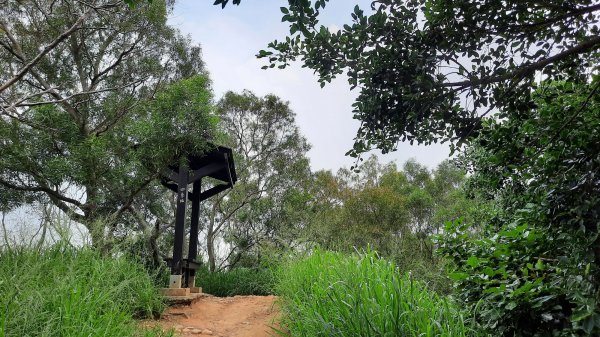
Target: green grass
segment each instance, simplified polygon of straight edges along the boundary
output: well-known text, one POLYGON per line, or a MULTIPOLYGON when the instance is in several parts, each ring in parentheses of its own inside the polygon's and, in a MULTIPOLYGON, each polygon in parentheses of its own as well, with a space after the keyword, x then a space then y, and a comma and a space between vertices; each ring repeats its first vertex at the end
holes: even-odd
POLYGON ((203 288, 203 292, 216 296, 221 297, 240 295, 270 295, 274 293, 274 286, 276 281, 274 272, 270 269, 263 268, 263 269, 238 268, 225 272, 217 272, 211 273, 205 268, 197 270, 196 279, 196 285, 203 288))
POLYGON ((291 261, 281 271, 277 291, 282 297, 283 322, 292 336, 426 336, 466 336, 471 335, 464 324, 461 311, 448 300, 430 291, 420 282, 412 281, 409 275, 400 275, 393 263, 379 258, 373 253, 367 253, 360 255, 347 255, 317 250, 307 259, 291 261))
POLYGON ((75 249, 61 244, 39 252, 24 248, 0 250, 0 337, 11 336, 19 337, 30 336, 158 336, 162 332, 140 330, 133 318, 152 317, 163 310, 163 303, 148 274, 137 264, 123 258, 102 257, 90 249, 75 249))

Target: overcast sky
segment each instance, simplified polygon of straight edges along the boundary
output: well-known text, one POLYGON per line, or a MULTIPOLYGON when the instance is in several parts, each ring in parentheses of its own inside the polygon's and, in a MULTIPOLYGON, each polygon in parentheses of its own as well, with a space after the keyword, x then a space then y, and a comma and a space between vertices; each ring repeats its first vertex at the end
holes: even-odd
MULTIPOLYGON (((255 54, 272 40, 285 38, 288 27, 281 19, 280 7, 286 4, 286 0, 245 0, 238 6, 229 5, 224 10, 219 6, 213 6, 211 0, 178 0, 169 22, 202 46, 204 60, 210 73, 217 100, 228 90, 239 92, 247 88, 259 95, 274 94, 289 102, 291 107, 296 114, 299 127, 312 146, 309 156, 313 170, 330 169, 335 171, 342 166, 351 166, 355 160, 344 155, 352 146, 359 122, 352 118, 352 105, 357 95, 357 91, 351 91, 344 76, 321 89, 313 72, 297 65, 281 70, 277 69, 261 70, 266 61, 256 59, 255 54)), ((376 152, 383 162, 396 161, 400 164, 412 157, 432 168, 448 157, 448 147, 444 145, 422 147, 400 144, 396 152, 384 155, 376 152)), ((357 0, 331 0, 321 18, 321 23, 334 29, 350 21, 350 13, 357 2, 366 12, 371 1, 357 0)))

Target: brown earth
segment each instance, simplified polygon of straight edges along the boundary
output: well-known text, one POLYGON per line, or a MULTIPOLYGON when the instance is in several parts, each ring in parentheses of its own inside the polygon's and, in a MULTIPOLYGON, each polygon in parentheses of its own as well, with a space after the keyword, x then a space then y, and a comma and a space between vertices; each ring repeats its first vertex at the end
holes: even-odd
POLYGON ((278 328, 276 322, 278 311, 275 303, 277 296, 238 296, 226 298, 221 298, 210 296, 205 296, 196 300, 189 306, 171 307, 164 313, 163 318, 157 323, 165 330, 174 329, 177 335, 182 337, 203 336, 209 335, 225 337, 260 337, 277 336, 276 331, 272 328, 278 328))

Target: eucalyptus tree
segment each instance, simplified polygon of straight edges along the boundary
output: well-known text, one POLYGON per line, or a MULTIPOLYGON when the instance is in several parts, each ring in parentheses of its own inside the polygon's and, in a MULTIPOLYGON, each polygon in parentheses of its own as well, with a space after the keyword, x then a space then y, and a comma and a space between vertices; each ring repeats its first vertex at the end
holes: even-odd
POLYGON ((220 129, 227 138, 226 144, 233 147, 238 178, 235 188, 219 195, 207 201, 203 213, 206 225, 206 234, 208 265, 211 271, 235 265, 246 256, 255 259, 260 255, 261 245, 268 243, 279 245, 284 244, 286 231, 291 227, 300 225, 303 215, 299 206, 305 199, 304 192, 306 183, 310 176, 309 162, 306 154, 310 147, 296 124, 294 112, 290 108, 288 103, 273 95, 259 97, 247 90, 239 94, 228 91, 218 104, 218 111, 220 119, 220 129), (221 261, 217 261, 217 243, 222 239, 230 248, 221 261))
POLYGON ((0 94, 0 194, 15 190, 20 198, 34 198, 47 200, 90 230, 95 245, 99 245, 106 234, 117 228, 125 212, 131 211, 137 196, 152 184, 160 168, 180 154, 202 150, 216 125, 211 110, 210 84, 201 57, 201 49, 166 24, 169 9, 164 1, 154 1, 130 11, 124 4, 101 0, 85 2, 33 0, 5 1, 1 8, 0 55, 0 82, 19 77, 0 94), (71 33, 34 62, 28 61, 37 56, 39 46, 50 45, 70 27, 75 27, 71 33), (27 66, 25 73, 19 71, 27 66))

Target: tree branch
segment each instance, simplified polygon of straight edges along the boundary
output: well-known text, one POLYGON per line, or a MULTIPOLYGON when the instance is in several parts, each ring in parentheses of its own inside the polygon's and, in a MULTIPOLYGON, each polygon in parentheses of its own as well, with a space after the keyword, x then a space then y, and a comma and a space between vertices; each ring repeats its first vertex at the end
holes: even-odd
MULTIPOLYGON (((600 4, 596 4, 591 6, 573 9, 569 12, 561 15, 543 20, 539 22, 531 23, 520 25, 512 25, 508 26, 509 29, 513 29, 520 30, 524 28, 534 28, 551 24, 561 21, 565 19, 585 14, 592 13, 596 11, 600 10, 600 4)), ((565 8, 558 7, 558 9, 563 9, 565 8)))
POLYGON ((78 125, 84 124, 79 115, 79 111, 72 106, 55 90, 42 78, 42 76, 32 69, 31 73, 42 86, 46 90, 47 90, 49 94, 53 96, 57 101, 62 106, 78 125))
POLYGON ((16 107, 30 107, 43 105, 63 103, 64 102, 79 96, 88 95, 111 91, 115 91, 126 88, 130 86, 135 85, 142 82, 146 80, 149 76, 115 87, 101 89, 81 92, 75 93, 69 96, 60 98, 60 99, 49 101, 45 101, 29 103, 24 103, 27 99, 44 94, 51 94, 58 88, 50 88, 41 92, 30 95, 22 99, 10 106, 5 106, 4 108, 8 109, 16 107))
POLYGON ((119 65, 126 56, 131 53, 142 39, 140 35, 132 44, 128 49, 121 52, 113 64, 112 64, 105 69, 101 71, 93 77, 90 83, 90 88, 95 88, 98 83, 97 81, 103 76, 119 65))
POLYGON ((144 181, 137 189, 132 192, 126 202, 116 211, 109 217, 112 219, 116 219, 124 212, 130 208, 136 196, 151 182, 156 178, 153 176, 144 181))
POLYGON ((7 181, 0 178, 0 184, 8 188, 19 191, 32 192, 41 192, 46 193, 49 197, 53 197, 59 200, 70 203, 80 208, 82 205, 78 200, 74 199, 64 196, 57 191, 53 190, 46 186, 20 186, 7 181))
POLYGON ((67 202, 81 209, 82 204, 77 200, 64 196, 57 191, 53 190, 46 186, 22 186, 16 185, 7 181, 0 179, 0 184, 6 187, 14 190, 30 192, 42 192, 46 194, 50 199, 54 205, 60 209, 66 214, 73 220, 83 223, 85 222, 85 216, 76 212, 70 207, 65 203, 67 202))
POLYGON ((457 82, 444 83, 439 86, 444 87, 460 87, 464 88, 490 84, 512 79, 520 79, 529 74, 535 71, 540 70, 546 66, 569 57, 572 56, 589 51, 594 50, 600 47, 600 36, 596 36, 551 57, 518 67, 513 71, 505 74, 470 80, 457 82))
MULTIPOLYGON (((31 68, 35 66, 42 58, 52 50, 59 44, 70 36, 74 31, 78 29, 82 22, 86 20, 92 11, 91 8, 81 16, 68 30, 64 32, 48 45, 40 52, 28 63, 20 69, 14 77, 10 79, 0 86, 0 93, 2 92, 19 80, 29 72, 31 68)), ((3 21, 0 21, 0 28, 7 32, 9 31, 3 21)), ((22 55, 20 59, 25 59, 22 55)))

